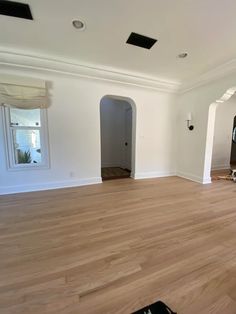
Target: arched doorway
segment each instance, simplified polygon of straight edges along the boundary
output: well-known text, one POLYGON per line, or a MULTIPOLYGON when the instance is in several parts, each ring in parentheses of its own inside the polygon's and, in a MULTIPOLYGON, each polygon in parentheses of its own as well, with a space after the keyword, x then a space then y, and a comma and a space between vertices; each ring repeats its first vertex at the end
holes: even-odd
POLYGON ((215 124, 216 116, 216 112, 218 105, 226 102, 227 101, 234 95, 236 91, 236 87, 232 87, 225 92, 221 98, 217 100, 209 106, 208 117, 207 133, 206 138, 205 159, 204 157, 204 172, 203 176, 204 178, 204 182, 211 183, 211 179, 212 159, 213 150, 214 138, 215 124))
POLYGON ((130 177, 134 177, 135 169, 135 145, 136 137, 135 139, 136 121, 136 107, 133 101, 129 98, 111 95, 105 95, 100 102, 100 117, 101 151, 101 175, 103 180, 130 177))

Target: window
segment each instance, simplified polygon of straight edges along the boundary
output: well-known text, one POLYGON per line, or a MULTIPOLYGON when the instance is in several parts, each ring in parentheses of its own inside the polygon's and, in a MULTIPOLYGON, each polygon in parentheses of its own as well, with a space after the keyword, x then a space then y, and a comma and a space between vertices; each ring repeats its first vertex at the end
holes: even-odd
POLYGON ((46 121, 46 109, 21 109, 4 107, 4 112, 6 132, 7 147, 8 163, 9 169, 27 169, 48 167, 48 147, 46 121))

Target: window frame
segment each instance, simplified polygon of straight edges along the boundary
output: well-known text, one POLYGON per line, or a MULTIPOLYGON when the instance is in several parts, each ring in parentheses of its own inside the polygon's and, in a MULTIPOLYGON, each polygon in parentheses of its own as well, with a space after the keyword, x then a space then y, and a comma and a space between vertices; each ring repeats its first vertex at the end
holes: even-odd
MULTIPOLYGON (((3 115, 3 121, 5 137, 5 152, 7 164, 7 169, 10 171, 23 171, 27 170, 46 169, 50 168, 49 157, 48 129, 47 116, 47 109, 40 109, 40 118, 41 126, 11 126, 10 115, 10 111, 11 107, 7 106, 2 106, 3 115), (40 143, 41 147, 42 155, 41 154, 42 162, 40 163, 18 164, 15 161, 15 156, 13 134, 12 129, 33 130, 39 130, 40 136, 40 143)), ((24 110, 26 109, 21 109, 24 110)))

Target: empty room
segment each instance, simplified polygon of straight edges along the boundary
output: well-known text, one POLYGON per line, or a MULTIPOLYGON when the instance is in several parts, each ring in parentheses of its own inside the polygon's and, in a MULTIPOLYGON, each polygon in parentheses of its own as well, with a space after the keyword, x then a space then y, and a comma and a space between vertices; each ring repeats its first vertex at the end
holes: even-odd
POLYGON ((236 42, 236 2, 231 0, 145 0, 40 0, 0 0, 0 314, 9 314, 232 314, 236 313, 236 42))

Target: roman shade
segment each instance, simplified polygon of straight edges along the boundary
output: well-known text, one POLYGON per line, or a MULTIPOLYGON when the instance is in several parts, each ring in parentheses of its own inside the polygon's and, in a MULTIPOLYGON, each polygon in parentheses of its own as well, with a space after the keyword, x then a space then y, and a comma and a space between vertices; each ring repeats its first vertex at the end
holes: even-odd
POLYGON ((46 86, 46 82, 42 80, 27 78, 23 77, 9 76, 0 76, 0 101, 2 105, 7 106, 13 107, 21 109, 27 109, 44 108, 48 107, 47 91, 46 86))

